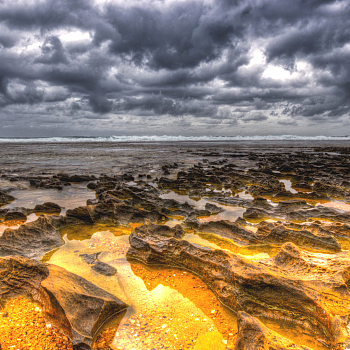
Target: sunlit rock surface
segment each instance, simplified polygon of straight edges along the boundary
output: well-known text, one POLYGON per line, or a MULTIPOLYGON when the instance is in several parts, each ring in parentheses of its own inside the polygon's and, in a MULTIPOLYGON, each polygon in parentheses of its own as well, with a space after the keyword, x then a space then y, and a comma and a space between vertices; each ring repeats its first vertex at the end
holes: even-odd
MULTIPOLYGON (((75 229, 77 235, 73 235, 73 229, 64 228, 63 233, 69 233, 69 240, 50 257, 50 263, 63 267, 72 272, 90 280, 95 284, 116 296, 130 305, 125 316, 120 323, 114 339, 114 347, 118 349, 135 349, 142 350, 150 348, 161 349, 164 345, 175 349, 196 347, 204 350, 209 339, 214 349, 226 349, 223 339, 233 349, 237 330, 236 317, 234 313, 222 306, 218 301, 216 297, 199 278, 185 271, 161 267, 149 268, 141 264, 127 261, 124 257, 129 246, 128 237, 131 231, 128 227, 121 227, 93 233, 91 237, 81 241, 76 240, 80 231, 82 235, 86 227, 82 226, 75 229), (81 253, 92 255, 99 252, 98 259, 113 267, 118 271, 115 276, 103 276, 92 269, 90 264, 86 263, 81 257, 81 253)), ((170 233, 170 229, 164 226, 170 233)))
POLYGON ((160 228, 149 223, 144 227, 136 228, 134 233, 130 234, 130 248, 127 254, 128 258, 140 260, 147 264, 165 264, 185 268, 199 275, 212 289, 225 304, 236 310, 244 310, 253 314, 266 315, 270 317, 290 319, 291 322, 304 325, 304 327, 324 338, 325 341, 332 345, 348 341, 347 329, 348 317, 350 313, 350 296, 347 286, 348 270, 350 266, 350 260, 347 252, 338 253, 333 255, 319 254, 314 254, 303 251, 291 243, 286 243, 274 258, 252 261, 240 256, 217 250, 209 250, 194 246, 188 242, 167 233, 163 235, 160 228))
POLYGON ((334 252, 341 250, 341 246, 333 236, 334 235, 324 232, 312 232, 306 229, 294 230, 288 229, 281 224, 276 224, 270 223, 267 225, 261 224, 257 226, 257 230, 256 233, 243 226, 240 222, 241 221, 233 222, 226 220, 219 221, 214 221, 207 223, 195 225, 195 229, 201 232, 208 232, 230 239, 239 244, 257 244, 262 243, 269 244, 282 244, 286 242, 292 242, 302 247, 318 248, 327 251, 334 252))
POLYGON ((48 264, 49 274, 48 278, 42 281, 41 285, 45 293, 43 297, 45 309, 44 310, 49 318, 55 320, 60 319, 60 328, 66 331, 70 336, 74 344, 83 347, 83 344, 90 346, 95 336, 104 322, 108 320, 109 318, 126 309, 127 305, 114 296, 81 277, 71 273, 60 267, 48 264), (57 312, 62 308, 64 313, 57 312))
POLYGON ((112 316, 126 309, 127 305, 114 296, 81 277, 69 272, 62 268, 51 264, 45 264, 20 256, 13 256, 0 259, 0 278, 1 302, 4 303, 8 300, 21 295, 25 296, 42 305, 44 314, 52 322, 71 339, 75 348, 89 349, 93 339, 102 325, 112 316))
POLYGON ((261 350, 265 349, 274 350, 285 350, 289 349, 298 350, 310 350, 310 348, 303 346, 298 346, 290 340, 280 335, 275 332, 270 330, 266 327, 257 319, 242 311, 238 312, 238 334, 237 339, 235 345, 235 350, 261 350))

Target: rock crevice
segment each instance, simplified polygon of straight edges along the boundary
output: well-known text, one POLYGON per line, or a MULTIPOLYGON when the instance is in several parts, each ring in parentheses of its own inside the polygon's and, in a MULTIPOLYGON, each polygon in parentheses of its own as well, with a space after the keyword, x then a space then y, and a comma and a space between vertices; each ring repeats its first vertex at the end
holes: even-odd
POLYGON ((349 341, 346 327, 350 313, 350 293, 343 277, 349 271, 350 260, 346 251, 332 255, 307 253, 291 243, 284 244, 278 254, 273 258, 262 259, 257 261, 248 260, 241 256, 218 250, 213 250, 197 247, 175 235, 167 232, 163 234, 161 227, 149 223, 137 229, 130 235, 130 247, 127 254, 128 259, 136 259, 148 264, 164 264, 187 269, 200 276, 217 295, 223 303, 234 310, 248 312, 252 314, 266 315, 278 318, 288 319, 298 325, 303 324, 310 332, 322 337, 326 343, 332 345, 349 341))

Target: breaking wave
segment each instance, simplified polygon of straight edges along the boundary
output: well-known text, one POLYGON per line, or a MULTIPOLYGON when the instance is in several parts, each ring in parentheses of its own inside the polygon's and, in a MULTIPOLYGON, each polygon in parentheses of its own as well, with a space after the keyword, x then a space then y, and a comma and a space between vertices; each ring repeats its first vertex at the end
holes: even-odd
POLYGON ((169 135, 157 136, 120 136, 98 137, 64 137, 30 138, 0 138, 0 143, 70 143, 75 142, 77 143, 98 142, 167 142, 188 141, 186 142, 195 141, 335 141, 339 140, 344 141, 350 141, 350 135, 346 136, 307 136, 287 135, 271 136, 273 135, 265 136, 167 136, 169 135))

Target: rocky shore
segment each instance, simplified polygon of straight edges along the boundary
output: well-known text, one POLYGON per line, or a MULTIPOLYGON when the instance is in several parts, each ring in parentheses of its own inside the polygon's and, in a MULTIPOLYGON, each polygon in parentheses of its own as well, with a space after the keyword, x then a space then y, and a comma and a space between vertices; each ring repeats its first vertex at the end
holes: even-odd
MULTIPOLYGON (((234 344, 235 349, 345 349, 350 346, 349 324, 350 306, 349 282, 350 276, 350 209, 350 163, 348 148, 319 148, 309 151, 289 149, 283 153, 254 151, 242 152, 237 151, 215 152, 196 147, 180 153, 184 157, 181 163, 178 158, 164 160, 147 171, 141 172, 131 165, 126 172, 111 174, 56 173, 52 174, 15 174, 7 170, 0 174, 0 223, 5 229, 0 234, 0 300, 3 308, 9 300, 24 296, 41 307, 44 317, 70 340, 74 349, 93 349, 94 341, 111 319, 122 316, 130 307, 124 294, 114 295, 85 278, 49 262, 51 254, 65 246, 68 240, 62 233, 67 229, 108 224, 116 228, 135 228, 129 237, 129 248, 125 257, 130 261, 139 261, 144 264, 178 268, 199 276, 222 304, 237 313, 237 333, 234 344), (31 207, 16 206, 16 194, 40 191, 64 191, 75 184, 85 187, 91 196, 85 204, 68 210, 53 201, 34 203, 31 207), (288 323, 297 329, 303 329, 309 338, 315 340, 319 347, 304 343, 304 338, 289 339, 270 328, 267 320, 288 323), (235 214, 234 209, 242 210, 242 215, 235 214), (19 183, 26 188, 19 191, 19 183)), ((79 253, 80 262, 100 278, 118 278, 119 271, 103 258, 116 254, 103 250, 79 253)), ((118 345, 118 335, 114 334, 113 344, 118 345)), ((87 239, 82 231, 81 239, 87 239)))

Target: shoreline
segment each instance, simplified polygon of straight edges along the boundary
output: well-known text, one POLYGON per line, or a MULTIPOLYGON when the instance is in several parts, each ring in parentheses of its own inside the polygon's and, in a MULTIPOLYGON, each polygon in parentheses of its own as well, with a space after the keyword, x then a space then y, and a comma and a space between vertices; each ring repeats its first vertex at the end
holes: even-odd
MULTIPOLYGON (((104 337, 112 340, 115 347, 141 349, 146 340, 151 347, 159 337, 168 344, 187 344, 185 349, 193 349, 195 342, 210 341, 224 349, 235 349, 235 345, 241 342, 250 324, 269 344, 275 339, 282 344, 306 345, 315 350, 324 350, 322 342, 331 347, 337 342, 347 344, 350 339, 338 337, 347 327, 346 318, 350 311, 346 298, 340 307, 335 301, 347 293, 347 273, 350 263, 346 253, 350 248, 350 212, 346 203, 350 203, 349 148, 341 147, 268 149, 264 148, 231 149, 223 145, 204 146, 196 142, 195 146, 167 147, 154 145, 128 148, 120 152, 104 146, 100 149, 52 146, 41 156, 42 147, 23 148, 23 154, 12 153, 17 147, 7 150, 12 169, 2 168, 0 181, 2 204, 0 209, 1 223, 6 226, 14 219, 22 218, 18 226, 5 230, 0 236, 1 274, 10 266, 17 266, 21 284, 1 280, 9 300, 19 295, 38 295, 46 316, 54 321, 57 314, 48 311, 57 303, 68 316, 74 314, 71 305, 79 305, 79 312, 84 313, 84 303, 67 303, 71 285, 75 285, 78 299, 85 294, 83 285, 88 285, 92 298, 109 298, 111 304, 123 310, 129 305, 120 324, 108 330, 104 337), (238 314, 229 320, 230 331, 221 331, 215 315, 196 299, 209 292, 238 314), (26 277, 21 271, 35 275, 35 293, 26 289, 26 277), (110 175, 100 172, 105 163, 112 166, 110 175), (164 265, 153 270, 133 260, 148 264, 164 265), (191 286, 191 279, 200 277, 202 285, 191 286), (57 172, 53 165, 62 167, 64 163, 66 172, 57 172), (27 157, 28 170, 18 161, 27 157), (317 305, 321 312, 313 312, 309 305, 317 305), (328 291, 327 300, 323 298, 325 285, 328 291), (171 273, 169 265, 181 269, 171 273), (54 296, 49 304, 45 293, 54 296), (299 335, 302 325, 307 334, 299 335), (157 321, 149 321, 156 313, 157 321), (186 334, 185 324, 191 331, 186 334), (30 165, 34 158, 35 166, 30 165)), ((60 329, 77 344, 82 341, 89 347, 95 336, 94 332, 105 320, 98 315, 104 314, 96 304, 94 326, 79 331, 79 322, 70 324, 75 331, 71 335, 66 323, 57 323, 60 329), (76 333, 90 335, 82 340, 76 333)))

